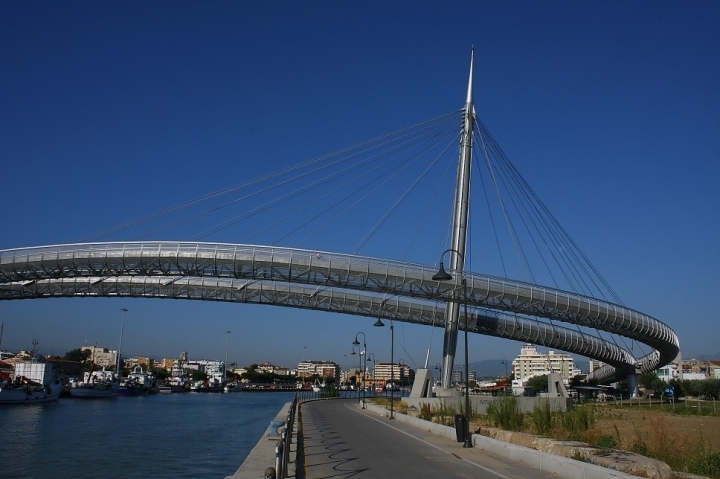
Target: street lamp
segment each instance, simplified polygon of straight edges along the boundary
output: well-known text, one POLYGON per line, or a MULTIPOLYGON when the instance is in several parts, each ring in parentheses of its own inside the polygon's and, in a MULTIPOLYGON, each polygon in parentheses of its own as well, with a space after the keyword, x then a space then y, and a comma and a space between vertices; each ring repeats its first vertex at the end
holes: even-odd
MULTIPOLYGON (((469 384, 468 343, 468 326, 467 297, 467 281, 463 272, 461 281, 463 289, 463 302, 465 321, 464 333, 465 345, 465 375, 466 379, 465 390, 465 441, 463 445, 464 448, 473 448, 470 436, 470 415, 469 384)), ((431 278, 436 281, 448 281, 454 278, 444 270, 443 258, 445 254, 452 251, 459 255, 464 263, 465 261, 464 257, 461 253, 454 249, 448 249, 442 253, 438 272, 431 278)))
MULTIPOLYGON (((357 391, 358 403, 360 400, 360 395, 359 378, 361 367, 362 356, 360 354, 359 359, 359 364, 358 369, 355 376, 356 380, 355 387, 356 385, 357 391)), ((352 348, 351 355, 359 354, 355 352, 355 348, 357 347, 358 351, 361 351, 359 346, 353 345, 352 348)))
POLYGON ((360 343, 358 340, 358 335, 361 334, 363 335, 363 350, 359 351, 360 359, 360 366, 362 371, 363 383, 363 393, 362 395, 364 401, 365 397, 364 383, 365 375, 365 365, 362 359, 362 355, 367 355, 366 338, 364 332, 360 331, 360 332, 356 333, 355 339, 352 344, 359 347, 360 343))
MULTIPOLYGON (((391 376, 390 399, 390 414, 389 419, 394 419, 394 359, 394 328, 392 320, 390 321, 391 341, 391 376)), ((375 324, 372 326, 379 327, 384 327, 384 324, 379 317, 375 324)))
POLYGON ((373 391, 373 396, 375 395, 376 383, 375 378, 376 362, 374 353, 369 353, 368 352, 366 361, 368 362, 372 361, 373 363, 373 381, 372 385, 373 391), (370 356, 372 356, 372 359, 370 359, 370 356))
POLYGON ((121 369, 121 355, 122 341, 124 329, 124 324, 125 314, 128 310, 125 308, 121 308, 122 314, 121 331, 117 356, 116 372, 118 377, 119 382, 122 374, 121 369))

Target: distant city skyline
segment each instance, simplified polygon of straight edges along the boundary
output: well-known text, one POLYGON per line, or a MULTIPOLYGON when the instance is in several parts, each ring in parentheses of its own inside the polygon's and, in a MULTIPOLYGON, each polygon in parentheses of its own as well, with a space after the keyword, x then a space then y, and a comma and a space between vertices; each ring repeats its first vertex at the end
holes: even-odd
MULTIPOLYGON (((475 109, 529 183, 597 266, 627 306, 665 321, 679 336, 683 358, 715 354, 720 280, 719 224, 713 220, 720 208, 719 76, 718 59, 720 3, 707 1, 686 3, 570 1, 550 3, 523 2, 435 4, 412 9, 394 2, 318 4, 219 3, 211 5, 184 3, 164 6, 6 2, 0 5, 0 53, 5 67, 0 79, 4 211, 0 249, 66 243, 147 214, 461 108, 464 102, 470 47, 475 45, 475 109)), ((86 344, 117 349, 123 308, 127 308, 122 349, 130 355, 224 357, 227 343, 229 360, 243 365, 262 360, 288 366, 305 358, 336 360, 343 368, 352 367, 351 344, 358 330, 367 334, 368 351, 383 361, 390 361, 390 328, 373 328, 373 318, 256 305, 133 298, 69 298, 0 301, 0 322, 4 323, 2 349, 28 349, 37 338, 40 352, 60 354, 86 344)), ((395 322, 394 354, 415 368, 421 367, 430 348, 430 367, 441 360, 442 329, 395 322)), ((470 362, 514 356, 521 343, 471 334, 470 362)), ((425 264, 437 264, 443 240, 422 235, 409 240, 425 264)), ((349 252, 359 239, 343 226, 327 229, 322 241, 349 252)), ((401 259, 406 244, 399 240, 373 246, 368 255, 401 259)), ((199 226, 158 233, 160 239, 185 240, 216 224, 204 219, 199 226)), ((246 232, 240 226, 222 231, 207 241, 240 241, 246 232)), ((485 273, 487 250, 474 247, 473 270, 485 273)), ((366 210, 384 212, 389 205, 372 196, 366 210)), ((123 232, 102 240, 135 240, 134 232, 123 232)))

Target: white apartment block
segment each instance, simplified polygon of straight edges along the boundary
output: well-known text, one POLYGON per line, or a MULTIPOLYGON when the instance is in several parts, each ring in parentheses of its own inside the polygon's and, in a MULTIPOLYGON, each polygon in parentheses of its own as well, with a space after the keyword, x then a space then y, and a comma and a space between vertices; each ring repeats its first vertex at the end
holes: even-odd
POLYGON ((391 377, 396 382, 413 382, 415 375, 415 371, 405 364, 377 362, 373 371, 368 370, 366 381, 373 381, 373 376, 377 383, 385 383, 391 381, 391 377))
POLYGON ((303 361, 298 364, 297 371, 297 376, 300 378, 305 378, 313 375, 317 375, 324 378, 329 377, 333 378, 338 382, 340 378, 340 366, 334 362, 330 361, 303 361))
POLYGON ((85 346, 81 348, 82 351, 89 350, 91 353, 91 361, 98 366, 102 366, 107 367, 116 365, 117 361, 117 351, 111 351, 106 348, 103 348, 91 346, 85 346))
POLYGON ((536 346, 531 344, 522 345, 520 355, 516 357, 512 364, 513 371, 516 379, 524 380, 531 377, 547 374, 553 372, 560 373, 564 380, 570 379, 576 370, 573 358, 567 354, 550 351, 546 354, 538 352, 536 346))

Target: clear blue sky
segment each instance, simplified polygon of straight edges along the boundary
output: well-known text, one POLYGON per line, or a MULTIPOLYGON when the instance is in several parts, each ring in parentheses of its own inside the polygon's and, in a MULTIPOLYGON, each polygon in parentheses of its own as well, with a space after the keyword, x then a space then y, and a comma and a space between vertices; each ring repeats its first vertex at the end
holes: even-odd
MULTIPOLYGON (((684 357, 719 353, 720 259, 718 240, 720 129, 720 2, 593 1, 447 2, 421 8, 410 2, 327 2, 3 2, 0 6, 0 156, 2 168, 2 249, 71 242, 94 232, 227 186, 463 107, 471 44, 476 48, 475 110, 524 176, 628 305, 666 322, 679 334, 684 357)), ((187 350, 192 358, 224 357, 228 329, 230 360, 244 364, 267 361, 291 367, 303 358, 337 360, 344 368, 356 365, 357 356, 346 356, 357 331, 367 332, 368 347, 378 360, 389 360, 389 331, 372 328, 370 319, 270 307, 158 300, 65 299, 0 302, 0 319, 4 324, 3 349, 28 349, 37 337, 41 352, 61 353, 87 343, 117 349, 122 307, 128 308, 123 344, 126 354, 173 356, 187 350)), ((431 339, 427 328, 397 325, 395 357, 418 366, 431 339)), ((470 360, 513 358, 519 351, 518 343, 480 337, 472 339, 470 360)), ((435 331, 431 363, 439 362, 443 334, 435 331)), ((435 253, 419 260, 435 263, 435 253)))

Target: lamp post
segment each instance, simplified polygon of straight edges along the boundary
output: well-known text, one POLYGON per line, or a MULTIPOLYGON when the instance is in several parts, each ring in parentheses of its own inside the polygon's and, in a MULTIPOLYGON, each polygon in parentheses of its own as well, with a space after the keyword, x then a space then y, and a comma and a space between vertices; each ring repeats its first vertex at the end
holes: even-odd
MULTIPOLYGON (((463 289, 463 303, 465 320, 464 331, 465 353, 465 432, 465 440, 463 446, 465 448, 473 448, 470 436, 470 428, 469 424, 470 420, 469 382, 468 343, 468 326, 467 297, 467 282, 464 272, 461 281, 463 289)), ((445 254, 451 251, 459 255, 464 263, 465 261, 464 256, 455 249, 448 249, 442 253, 438 272, 431 279, 438 281, 448 281, 454 279, 451 275, 445 271, 442 259, 445 254)))
POLYGON ((363 335, 363 349, 359 351, 360 359, 360 366, 362 371, 363 383, 363 392, 362 397, 364 401, 365 397, 364 383, 365 373, 365 365, 362 359, 362 356, 367 354, 366 339, 364 332, 360 331, 361 332, 356 333, 355 339, 352 344, 359 347, 360 343, 358 340, 358 335, 361 334, 363 335))
MULTIPOLYGON (((359 355, 359 364, 358 369, 356 375, 356 383, 358 402, 360 401, 360 394, 359 379, 361 367, 362 357, 362 355, 359 355)), ((355 348, 357 347, 358 351, 361 351, 359 347, 360 346, 353 345, 351 355, 359 354, 355 352, 355 348)))
MULTIPOLYGON (((389 418, 390 420, 394 419, 394 393, 393 389, 394 383, 394 328, 392 320, 390 321, 391 341, 391 382, 390 395, 390 414, 389 418)), ((384 327, 384 324, 379 317, 373 326, 378 327, 384 327)))
POLYGON ((121 308, 122 314, 121 331, 117 356, 116 372, 118 377, 118 382, 120 379, 122 374, 121 369, 121 355, 122 341, 124 329, 124 324, 125 314, 128 310, 125 308, 121 308))
POLYGON ((373 397, 375 394, 375 390, 376 386, 375 379, 375 372, 376 368, 375 364, 375 357, 374 353, 369 353, 368 352, 366 361, 368 362, 372 361, 373 363, 373 376, 372 374, 373 381, 372 385, 373 393, 373 397), (370 359, 370 356, 372 356, 372 359, 370 359))

